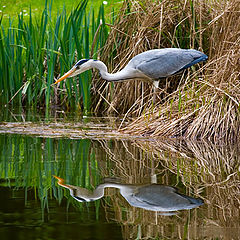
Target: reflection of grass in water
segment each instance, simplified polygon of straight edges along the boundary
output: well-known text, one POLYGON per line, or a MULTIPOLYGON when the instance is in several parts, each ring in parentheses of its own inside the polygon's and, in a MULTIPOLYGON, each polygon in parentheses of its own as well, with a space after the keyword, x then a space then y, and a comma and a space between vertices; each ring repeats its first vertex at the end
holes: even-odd
MULTIPOLYGON (((117 197, 112 194, 113 190, 108 189, 107 193, 110 198, 106 204, 107 206, 113 204, 115 211, 115 218, 122 226, 124 235, 126 239, 133 239, 137 236, 160 239, 164 238, 177 239, 184 239, 185 234, 194 240, 196 236, 208 239, 222 236, 226 239, 234 239, 238 232, 239 226, 239 170, 239 146, 216 146, 208 142, 189 142, 165 139, 161 141, 134 141, 130 142, 112 141, 113 148, 105 144, 104 147, 111 161, 115 163, 111 168, 116 176, 122 176, 125 182, 130 183, 144 183, 150 174, 157 174, 159 183, 171 185, 175 183, 180 192, 195 197, 199 197, 204 200, 204 205, 197 209, 194 209, 189 212, 182 212, 177 216, 166 217, 160 216, 153 212, 149 212, 129 206, 121 196, 117 197), (210 229, 217 229, 213 232, 208 230, 210 229), (229 228, 234 229, 229 233, 229 228), (120 151, 126 154, 119 154, 120 151)), ((106 212, 110 220, 112 216, 106 212)))
MULTIPOLYGON (((232 146, 226 148, 203 142, 167 141, 163 142, 151 141, 104 141, 76 140, 23 137, 19 135, 0 135, 0 174, 2 179, 12 179, 16 181, 15 186, 35 189, 36 197, 41 199, 43 209, 48 206, 48 198, 55 198, 61 201, 64 196, 69 196, 68 190, 58 187, 56 181, 52 177, 53 173, 65 179, 67 183, 84 187, 91 189, 99 184, 100 172, 102 176, 120 176, 122 181, 128 183, 149 183, 151 174, 158 174, 158 183, 171 185, 176 184, 181 193, 204 199, 206 205, 188 212, 182 212, 177 216, 159 216, 155 213, 131 207, 119 194, 115 195, 117 191, 113 189, 107 189, 104 207, 106 208, 105 214, 108 219, 115 219, 122 225, 123 233, 128 240, 132 236, 145 236, 158 237, 163 236, 176 239, 181 235, 183 239, 186 234, 194 239, 195 234, 203 234, 200 229, 208 229, 214 226, 223 232, 223 236, 229 236, 224 231, 232 227, 239 227, 239 221, 235 221, 239 216, 239 201, 237 193, 239 193, 239 160, 239 149, 232 146), (105 150, 107 157, 102 155, 101 149, 105 150), (109 210, 111 206, 114 210, 114 215, 109 210)), ((86 207, 95 205, 97 218, 98 214, 100 201, 88 204, 81 204, 69 197, 68 206, 73 205, 80 209, 86 207)), ((219 234, 207 231, 207 238, 219 236, 219 234)))
MULTIPOLYGON (((194 192, 195 195, 201 194, 205 202, 205 208, 203 208, 204 219, 205 223, 196 223, 205 228, 210 228, 216 225, 226 239, 230 239, 229 227, 237 229, 239 228, 239 201, 239 186, 240 181, 239 176, 239 145, 217 146, 209 142, 204 142, 168 140, 164 142, 151 142, 147 145, 142 142, 138 142, 137 145, 145 151, 151 152, 156 160, 160 162, 166 168, 179 175, 181 180, 187 188, 189 193, 194 192), (169 155, 163 155, 168 150, 169 155), (175 160, 177 159, 181 160, 178 162, 175 160)), ((233 236, 237 234, 236 230, 232 231, 233 236)), ((216 237, 220 233, 214 233, 216 237)), ((210 232, 208 236, 212 236, 210 232)))
MULTIPOLYGON (((14 186, 18 188, 23 186, 26 190, 26 195, 28 188, 35 189, 35 197, 40 199, 43 208, 48 207, 48 198, 55 197, 60 202, 64 196, 69 196, 69 192, 57 186, 55 179, 53 179, 52 175, 57 175, 65 178, 67 182, 91 189, 93 185, 97 185, 99 182, 98 164, 95 158, 94 152, 91 148, 91 144, 90 140, 49 139, 26 137, 18 135, 0 135, 0 172, 1 178, 6 180, 7 185, 9 180, 14 182, 14 186)), ((69 200, 80 208, 85 205, 79 204, 75 201, 69 200)), ((99 202, 96 202, 95 206, 99 206, 99 202)))

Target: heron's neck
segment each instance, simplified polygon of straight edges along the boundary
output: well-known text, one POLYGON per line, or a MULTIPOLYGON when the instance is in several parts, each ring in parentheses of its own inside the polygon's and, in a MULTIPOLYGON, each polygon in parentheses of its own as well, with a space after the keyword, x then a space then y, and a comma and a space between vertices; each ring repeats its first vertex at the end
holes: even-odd
POLYGON ((101 61, 97 60, 96 60, 91 63, 92 67, 98 69, 100 72, 102 78, 108 81, 113 81, 115 82, 127 80, 134 78, 136 78, 136 75, 134 75, 125 68, 122 70, 118 72, 112 74, 108 72, 106 65, 101 61))
POLYGON ((89 199, 90 201, 99 199, 103 197, 104 195, 104 189, 110 187, 120 189, 120 193, 123 195, 125 195, 132 192, 134 188, 134 186, 130 187, 129 185, 113 183, 102 183, 104 184, 100 184, 93 192, 91 192, 85 189, 83 190, 81 195, 86 199, 89 199))
POLYGON ((100 185, 95 189, 95 191, 99 188, 105 188, 109 187, 111 188, 115 188, 119 189, 121 194, 124 196, 130 194, 132 194, 135 190, 137 186, 135 185, 114 183, 104 183, 100 185))

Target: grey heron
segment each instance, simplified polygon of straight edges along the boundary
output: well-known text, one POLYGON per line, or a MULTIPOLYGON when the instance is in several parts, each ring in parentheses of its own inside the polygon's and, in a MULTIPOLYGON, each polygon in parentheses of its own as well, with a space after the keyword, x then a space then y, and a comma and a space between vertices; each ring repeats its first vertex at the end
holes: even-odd
POLYGON ((178 210, 189 209, 195 208, 203 204, 203 200, 195 198, 178 193, 177 189, 173 187, 165 185, 155 184, 145 184, 141 185, 127 184, 123 184, 108 182, 98 185, 94 191, 90 191, 87 189, 76 186, 70 185, 65 183, 64 179, 54 176, 58 181, 59 185, 70 190, 70 195, 75 199, 80 202, 88 202, 98 200, 104 196, 104 188, 109 187, 120 189, 120 193, 127 201, 130 205, 136 207, 141 208, 152 211, 169 212, 173 212, 178 210))
POLYGON ((158 89, 159 81, 160 79, 165 78, 180 72, 185 69, 186 69, 199 62, 207 60, 208 56, 198 50, 192 49, 166 48, 162 49, 155 49, 143 52, 133 57, 125 67, 120 71, 112 74, 108 73, 107 67, 102 61, 90 59, 81 59, 66 73, 55 82, 55 84, 69 77, 73 77, 77 75, 90 69, 94 68, 98 69, 102 78, 108 81, 115 82, 123 81, 137 78, 153 82, 154 86, 158 89))

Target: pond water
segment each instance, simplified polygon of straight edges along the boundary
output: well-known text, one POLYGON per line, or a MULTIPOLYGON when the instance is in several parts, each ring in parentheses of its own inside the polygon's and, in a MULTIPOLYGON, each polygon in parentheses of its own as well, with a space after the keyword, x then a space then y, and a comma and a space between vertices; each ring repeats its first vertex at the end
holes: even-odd
POLYGON ((1 239, 179 239, 239 239, 240 233, 240 169, 239 158, 240 148, 236 145, 217 146, 207 142, 191 142, 169 139, 161 140, 122 136, 114 132, 116 125, 116 118, 104 119, 73 116, 65 117, 61 115, 45 118, 36 114, 17 114, 8 111, 2 114, 0 128, 0 233, 1 239), (104 196, 94 198, 97 189, 104 185, 104 196), (58 185, 58 180, 53 175, 62 178, 62 184, 58 185))

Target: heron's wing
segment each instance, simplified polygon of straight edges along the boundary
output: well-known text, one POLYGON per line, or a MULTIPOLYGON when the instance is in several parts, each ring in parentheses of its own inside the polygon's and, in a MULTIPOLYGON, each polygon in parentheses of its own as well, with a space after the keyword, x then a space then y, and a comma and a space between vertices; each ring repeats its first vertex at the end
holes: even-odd
POLYGON ((147 76, 153 79, 157 79, 167 77, 174 74, 195 64, 199 62, 207 59, 207 56, 201 52, 193 49, 181 49, 168 48, 164 49, 157 49, 148 51, 140 54, 134 57, 129 63, 131 66, 140 71, 147 76))
POLYGON ((139 188, 137 193, 135 194, 135 198, 139 200, 140 201, 147 203, 150 205, 160 206, 165 207, 170 204, 169 201, 173 193, 174 196, 175 189, 168 186, 161 185, 157 185, 153 184, 154 185, 150 185, 139 188))
POLYGON ((150 205, 154 206, 158 206, 167 209, 186 209, 191 208, 194 206, 198 206, 202 204, 202 200, 193 198, 182 194, 177 193, 176 189, 172 187, 163 185, 159 185, 155 184, 157 185, 150 185, 145 187, 139 188, 139 192, 135 194, 135 198, 150 205))

